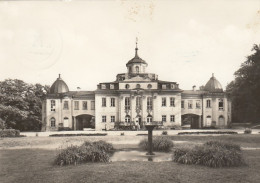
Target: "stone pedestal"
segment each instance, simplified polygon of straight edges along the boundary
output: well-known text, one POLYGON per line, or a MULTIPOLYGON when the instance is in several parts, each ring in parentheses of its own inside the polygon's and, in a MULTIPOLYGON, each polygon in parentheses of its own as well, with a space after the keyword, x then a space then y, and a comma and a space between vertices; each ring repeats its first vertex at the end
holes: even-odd
POLYGON ((148 124, 150 125, 145 125, 145 126, 148 131, 148 151, 146 155, 154 155, 153 150, 153 145, 152 141, 153 135, 152 137, 152 132, 154 128, 155 127, 158 125, 148 124))

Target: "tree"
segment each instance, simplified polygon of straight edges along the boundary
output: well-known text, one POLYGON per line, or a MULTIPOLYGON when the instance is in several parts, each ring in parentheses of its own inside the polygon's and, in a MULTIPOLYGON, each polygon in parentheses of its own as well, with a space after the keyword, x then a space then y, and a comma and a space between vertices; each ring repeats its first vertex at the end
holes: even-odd
POLYGON ((260 45, 254 45, 252 49, 253 53, 247 57, 246 62, 242 63, 240 68, 234 73, 235 77, 235 80, 228 84, 227 88, 227 92, 231 94, 232 101, 233 121, 240 122, 251 122, 255 123, 260 122, 260 45))
POLYGON ((5 126, 8 128, 13 128, 18 129, 23 131, 34 130, 40 130, 41 126, 41 115, 42 101, 46 95, 47 91, 49 90, 49 86, 43 86, 40 84, 36 84, 34 85, 25 83, 21 80, 15 79, 6 79, 0 83, 0 117, 4 122, 5 126))

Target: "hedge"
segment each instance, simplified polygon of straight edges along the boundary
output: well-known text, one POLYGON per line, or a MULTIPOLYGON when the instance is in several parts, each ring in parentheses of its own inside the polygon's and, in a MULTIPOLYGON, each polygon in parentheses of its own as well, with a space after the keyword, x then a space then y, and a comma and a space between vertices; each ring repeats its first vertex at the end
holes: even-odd
POLYGON ((200 134, 239 134, 237 132, 231 131, 200 131, 196 132, 179 132, 178 135, 185 135, 200 134))
POLYGON ((5 130, 0 130, 0 137, 20 137, 20 131, 19 130, 11 129, 3 129, 5 130))
POLYGON ((59 137, 74 136, 105 136, 108 134, 106 133, 94 133, 92 134, 53 134, 48 136, 53 137, 59 137))

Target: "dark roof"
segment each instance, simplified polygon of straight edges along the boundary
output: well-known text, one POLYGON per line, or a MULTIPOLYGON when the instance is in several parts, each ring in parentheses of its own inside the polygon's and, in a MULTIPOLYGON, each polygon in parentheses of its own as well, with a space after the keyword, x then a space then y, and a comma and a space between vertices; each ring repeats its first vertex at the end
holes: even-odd
POLYGON ((69 92, 69 89, 66 83, 61 79, 60 74, 59 77, 57 79, 52 85, 50 89, 49 93, 52 94, 64 93, 69 92))
POLYGON ((135 57, 133 58, 129 61, 128 62, 126 65, 127 66, 134 63, 140 63, 148 65, 146 62, 147 61, 145 61, 141 58, 139 57, 138 52, 138 48, 135 48, 135 57))
POLYGON ((220 83, 214 76, 214 74, 212 74, 212 76, 205 86, 204 89, 205 91, 214 92, 223 92, 223 91, 222 87, 220 83))
POLYGON ((193 91, 195 90, 185 90, 181 93, 184 94, 189 94, 198 95, 202 94, 207 93, 207 91, 197 90, 193 91))

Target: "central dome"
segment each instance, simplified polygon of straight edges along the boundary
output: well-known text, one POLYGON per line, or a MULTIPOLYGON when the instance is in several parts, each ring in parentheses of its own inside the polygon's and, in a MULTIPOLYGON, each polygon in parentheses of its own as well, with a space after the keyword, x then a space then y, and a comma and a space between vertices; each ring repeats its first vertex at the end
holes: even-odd
POLYGON ((61 79, 60 75, 59 73, 59 77, 57 79, 52 85, 50 89, 50 94, 56 94, 69 92, 69 89, 66 83, 61 79))
POLYGON ((138 53, 138 49, 136 46, 135 51, 135 57, 133 58, 129 61, 127 61, 129 62, 125 65, 128 66, 132 64, 136 64, 137 63, 138 64, 139 63, 147 65, 149 65, 145 62, 147 61, 145 61, 141 58, 139 57, 138 53))
POLYGON ((212 74, 212 76, 205 86, 204 89, 205 90, 211 92, 223 92, 223 91, 222 87, 220 83, 214 76, 214 74, 212 74))

